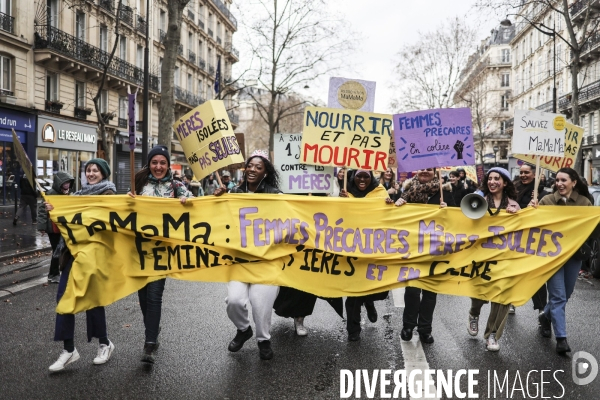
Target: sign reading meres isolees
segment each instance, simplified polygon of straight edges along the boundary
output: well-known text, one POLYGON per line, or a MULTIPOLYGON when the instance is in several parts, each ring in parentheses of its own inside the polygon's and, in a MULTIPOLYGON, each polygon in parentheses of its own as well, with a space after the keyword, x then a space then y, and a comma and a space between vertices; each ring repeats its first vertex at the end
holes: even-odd
POLYGON ((293 194, 308 193, 331 193, 333 184, 334 172, 332 167, 320 166, 301 164, 300 159, 302 134, 281 134, 277 133, 274 138, 274 165, 281 178, 281 182, 280 189, 285 193, 293 194))

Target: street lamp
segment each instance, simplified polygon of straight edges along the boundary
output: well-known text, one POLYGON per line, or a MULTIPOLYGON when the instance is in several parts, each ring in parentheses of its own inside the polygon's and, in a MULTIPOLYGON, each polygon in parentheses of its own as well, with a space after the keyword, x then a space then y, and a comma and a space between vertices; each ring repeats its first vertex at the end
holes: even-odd
POLYGON ((495 161, 495 165, 496 167, 498 166, 497 157, 497 153, 500 149, 499 146, 495 145, 493 147, 495 161))
MULTIPOLYGON (((535 23, 522 16, 525 20, 531 24, 537 30, 545 35, 553 37, 553 50, 554 54, 553 69, 553 103, 552 112, 556 114, 557 112, 557 99, 556 76, 556 38, 557 34, 555 30, 555 21, 553 18, 553 27, 551 28, 542 23, 538 24, 549 31, 541 30, 535 23)), ((512 22, 508 18, 500 22, 500 25, 508 27, 512 25, 512 22)))

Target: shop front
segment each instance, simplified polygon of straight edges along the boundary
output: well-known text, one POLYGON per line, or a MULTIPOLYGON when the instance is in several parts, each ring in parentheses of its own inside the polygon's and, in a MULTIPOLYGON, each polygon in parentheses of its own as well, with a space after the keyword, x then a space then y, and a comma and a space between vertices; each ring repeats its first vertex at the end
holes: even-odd
POLYGON ((54 175, 61 170, 75 176, 76 188, 78 191, 85 182, 85 172, 84 167, 85 163, 94 157, 97 149, 97 136, 96 125, 79 123, 75 121, 61 119, 48 116, 39 116, 37 126, 37 153, 34 164, 37 169, 38 178, 44 179, 50 187, 54 175))
MULTIPOLYGON (((129 133, 126 131, 118 131, 115 136, 114 151, 114 161, 115 170, 119 172, 113 176, 113 181, 117 189, 117 194, 126 194, 131 185, 130 157, 129 138, 129 133)), ((134 151, 134 161, 135 172, 139 171, 142 167, 142 134, 136 134, 136 147, 134 151)))
MULTIPOLYGON (((597 186, 600 182, 600 145, 594 145, 591 150, 591 153, 588 153, 587 160, 590 165, 590 170, 591 174, 590 175, 589 182, 597 186)), ((585 161, 585 156, 584 159, 585 161)))
POLYGON ((35 159, 35 147, 36 115, 7 108, 0 107, 0 191, 1 189, 0 203, 5 204, 13 202, 15 197, 14 183, 18 182, 23 173, 15 155, 13 141, 12 128, 16 131, 19 140, 25 149, 30 159, 35 159))

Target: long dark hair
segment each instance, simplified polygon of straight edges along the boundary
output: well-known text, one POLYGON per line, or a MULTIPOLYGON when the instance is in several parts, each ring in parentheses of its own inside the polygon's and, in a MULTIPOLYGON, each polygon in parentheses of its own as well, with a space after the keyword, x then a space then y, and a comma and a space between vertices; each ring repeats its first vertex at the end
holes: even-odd
MULTIPOLYGON (((582 180, 578 174, 575 170, 571 168, 566 167, 558 170, 557 173, 564 173, 568 175, 572 181, 576 181, 576 184, 573 190, 575 190, 578 194, 586 197, 589 199, 594 198, 590 194, 587 186, 582 180)), ((555 183, 554 192, 558 189, 555 183)))
POLYGON ((135 194, 140 194, 142 191, 144 186, 147 184, 149 175, 150 175, 150 170, 148 166, 146 166, 136 173, 134 177, 135 185, 135 194))
MULTIPOLYGON (((266 175, 261 182, 276 188, 279 189, 280 183, 280 177, 272 163, 267 159, 261 156, 256 155, 249 157, 245 163, 245 168, 247 168, 251 160, 255 158, 260 158, 265 166, 266 171, 266 175)), ((246 189, 248 189, 246 175, 244 172, 243 182, 246 184, 246 189)))
POLYGON ((490 194, 488 186, 488 181, 490 173, 494 172, 499 174, 504 182, 507 184, 504 188, 502 193, 512 200, 516 200, 517 196, 516 189, 514 184, 512 180, 502 174, 497 171, 489 171, 486 175, 479 189, 484 193, 484 197, 486 197, 490 194))

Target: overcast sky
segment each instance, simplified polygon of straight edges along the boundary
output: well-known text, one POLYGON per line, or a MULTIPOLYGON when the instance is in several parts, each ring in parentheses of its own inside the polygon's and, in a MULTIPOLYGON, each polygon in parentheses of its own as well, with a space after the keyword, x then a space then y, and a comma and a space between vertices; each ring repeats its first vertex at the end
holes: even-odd
MULTIPOLYGON (((377 83, 375 106, 375 112, 388 113, 392 111, 389 106, 392 92, 388 87, 393 80, 393 62, 395 55, 403 44, 417 41, 419 33, 434 30, 441 22, 450 17, 472 14, 472 0, 420 0, 416 1, 402 0, 345 0, 337 11, 349 22, 353 30, 360 33, 360 41, 354 53, 348 55, 350 66, 341 70, 336 76, 374 81, 377 83)), ((327 101, 328 78, 311 84, 309 90, 305 91, 300 88, 299 92, 327 101)), ((472 22, 478 25, 482 40, 497 25, 498 21, 481 21, 474 16, 472 22)), ((242 47, 241 39, 236 45, 242 47)), ((339 1, 333 2, 339 7, 339 1)))

